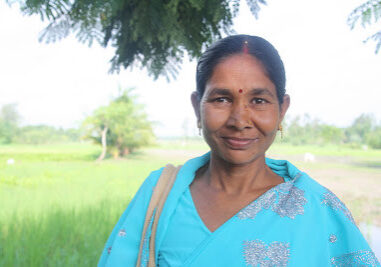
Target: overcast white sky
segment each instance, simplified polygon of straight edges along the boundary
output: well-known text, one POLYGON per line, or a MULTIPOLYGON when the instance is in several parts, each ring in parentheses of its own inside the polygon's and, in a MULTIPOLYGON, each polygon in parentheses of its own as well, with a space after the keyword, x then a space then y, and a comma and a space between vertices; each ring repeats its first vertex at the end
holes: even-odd
MULTIPOLYGON (((90 48, 86 45, 78 43, 73 36, 53 44, 38 43, 38 36, 45 25, 38 16, 30 17, 22 16, 16 5, 11 8, 0 0, 0 105, 8 103, 17 103, 25 124, 46 124, 65 127, 76 127, 84 117, 100 106, 108 103, 113 96, 117 95, 118 87, 135 87, 141 103, 145 103, 150 119, 159 122, 154 129, 158 135, 180 135, 184 133, 183 126, 185 120, 194 128, 196 124, 190 102, 190 94, 195 88, 195 61, 185 63, 177 80, 169 83, 163 78, 153 81, 144 70, 126 70, 117 75, 108 75, 109 61, 113 54, 112 48, 105 49, 96 44, 90 48)), ((346 127, 353 119, 362 113, 372 113, 381 120, 381 54, 374 54, 375 44, 371 42, 364 45, 362 41, 373 31, 361 28, 351 31, 346 24, 348 13, 364 1, 358 0, 322 0, 318 1, 294 0, 268 0, 268 6, 264 6, 259 15, 259 20, 255 20, 242 0, 241 12, 235 23, 235 30, 239 33, 262 36, 274 44, 285 63, 287 79, 287 90, 293 100, 288 114, 293 115, 308 113, 327 123, 346 127)))

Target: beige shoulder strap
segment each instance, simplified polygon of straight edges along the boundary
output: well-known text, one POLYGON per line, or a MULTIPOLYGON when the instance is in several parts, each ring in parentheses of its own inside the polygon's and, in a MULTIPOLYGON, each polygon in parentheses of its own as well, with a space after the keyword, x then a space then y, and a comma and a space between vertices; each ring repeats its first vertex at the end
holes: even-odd
POLYGON ((176 178, 177 174, 181 167, 181 166, 176 167, 170 164, 168 164, 163 170, 161 175, 153 191, 149 205, 147 209, 145 220, 140 243, 138 259, 137 262, 136 267, 141 267, 141 259, 143 247, 144 239, 154 213, 155 211, 155 215, 153 219, 150 239, 149 242, 149 258, 148 267, 155 267, 155 240, 157 227, 160 216, 162 210, 168 195, 171 189, 176 178))

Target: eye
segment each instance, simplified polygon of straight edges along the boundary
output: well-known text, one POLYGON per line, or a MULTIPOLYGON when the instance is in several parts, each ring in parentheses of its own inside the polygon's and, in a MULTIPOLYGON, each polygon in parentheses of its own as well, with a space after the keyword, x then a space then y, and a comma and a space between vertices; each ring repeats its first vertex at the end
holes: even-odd
POLYGON ((213 98, 212 102, 221 103, 228 103, 232 101, 228 98, 226 97, 219 97, 214 99, 213 98))
POLYGON ((255 98, 251 101, 255 104, 263 104, 270 103, 268 101, 262 98, 255 98))

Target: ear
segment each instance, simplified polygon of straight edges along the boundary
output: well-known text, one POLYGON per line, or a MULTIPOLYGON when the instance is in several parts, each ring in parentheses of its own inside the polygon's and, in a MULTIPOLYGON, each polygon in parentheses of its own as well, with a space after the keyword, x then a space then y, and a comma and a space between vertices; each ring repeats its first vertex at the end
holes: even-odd
POLYGON ((290 96, 287 94, 285 94, 283 98, 283 103, 281 104, 280 111, 280 121, 282 122, 287 111, 290 105, 290 96))
POLYGON ((197 118, 197 121, 199 121, 201 120, 200 111, 200 100, 199 93, 196 91, 194 91, 191 95, 191 99, 192 105, 194 109, 195 114, 197 118))

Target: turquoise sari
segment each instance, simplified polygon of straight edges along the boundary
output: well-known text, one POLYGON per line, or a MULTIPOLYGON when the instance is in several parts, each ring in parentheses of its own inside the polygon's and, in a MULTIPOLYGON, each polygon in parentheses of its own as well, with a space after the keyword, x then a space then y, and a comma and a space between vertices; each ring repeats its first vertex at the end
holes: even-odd
MULTIPOLYGON (((213 232, 209 231, 198 216, 190 195, 189 188, 197 170, 209 162, 210 152, 200 157, 190 160, 181 168, 160 217, 155 242, 155 253, 158 266, 283 266, 381 266, 356 225, 348 209, 335 195, 285 160, 266 159, 266 164, 277 174, 284 178, 284 182, 272 188, 244 208, 213 232)), ((153 189, 163 169, 161 169, 151 173, 145 181, 121 217, 107 241, 98 266, 136 266, 144 219, 153 189)), ((150 230, 144 238, 142 258, 142 266, 147 266, 149 250, 148 243, 150 230)))

